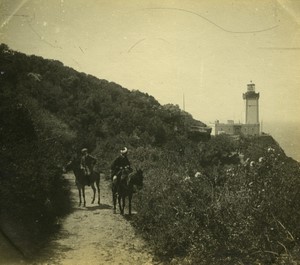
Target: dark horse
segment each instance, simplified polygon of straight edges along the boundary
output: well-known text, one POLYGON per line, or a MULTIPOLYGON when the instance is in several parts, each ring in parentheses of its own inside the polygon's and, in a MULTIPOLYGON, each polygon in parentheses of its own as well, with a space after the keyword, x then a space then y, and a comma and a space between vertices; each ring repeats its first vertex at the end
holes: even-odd
POLYGON ((143 171, 140 169, 136 169, 136 172, 128 173, 125 168, 119 172, 119 177, 115 176, 112 181, 112 190, 113 200, 114 212, 116 212, 116 201, 118 197, 118 201, 120 212, 123 216, 124 212, 125 204, 125 198, 128 197, 129 203, 129 215, 131 215, 131 203, 134 191, 134 186, 136 186, 140 188, 142 188, 143 184, 143 171))
MULTIPOLYGON (((72 160, 67 164, 65 168, 67 171, 72 170, 74 173, 75 177, 75 181, 79 194, 79 206, 80 206, 82 202, 81 195, 82 193, 83 200, 83 204, 84 208, 86 206, 85 195, 85 186, 88 185, 87 180, 87 178, 84 173, 80 166, 80 161, 73 159, 75 160, 72 160)), ((100 174, 97 172, 93 171, 89 177, 90 181, 90 185, 93 190, 93 198, 91 203, 93 204, 95 200, 96 190, 97 187, 98 195, 98 203, 100 206, 100 190, 99 186, 100 182, 100 174), (96 188, 95 186, 96 183, 96 188)))

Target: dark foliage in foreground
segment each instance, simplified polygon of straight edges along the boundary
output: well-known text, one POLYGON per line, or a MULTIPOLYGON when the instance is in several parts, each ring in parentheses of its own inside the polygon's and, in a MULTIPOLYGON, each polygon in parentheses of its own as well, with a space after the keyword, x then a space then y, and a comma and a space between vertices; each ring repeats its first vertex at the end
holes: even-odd
POLYGON ((68 186, 62 175, 62 169, 64 164, 71 155, 77 154, 85 146, 100 159, 97 166, 100 171, 108 171, 109 165, 122 146, 126 145, 130 148, 149 145, 162 146, 168 144, 169 140, 179 137, 186 137, 186 129, 191 124, 205 125, 194 120, 190 114, 181 111, 178 106, 170 105, 161 106, 153 97, 138 91, 130 91, 117 84, 96 78, 63 66, 60 62, 35 56, 30 56, 10 50, 6 45, 0 44, 0 51, 0 207, 1 211, 0 220, 1 227, 11 236, 22 235, 26 239, 20 248, 25 247, 24 252, 28 251, 35 252, 34 246, 40 246, 40 237, 46 230, 51 230, 57 219, 61 217, 69 211, 70 203, 68 186))
MULTIPOLYGON (((300 172, 299 163, 285 156, 283 152, 270 136, 250 139, 244 138, 238 143, 225 136, 218 136, 208 143, 197 145, 202 151, 196 160, 191 158, 185 159, 171 152, 167 155, 149 150, 140 151, 140 157, 148 156, 146 165, 148 174, 145 178, 145 187, 139 194, 141 204, 136 204, 139 214, 135 217, 134 224, 153 245, 158 255, 172 261, 172 264, 289 264, 296 264, 300 261, 299 256, 300 231, 299 227, 300 215, 300 172), (245 161, 233 160, 229 163, 223 163, 231 157, 228 153, 231 145, 231 151, 238 147, 246 156, 245 161), (207 163, 211 150, 220 152, 219 163, 207 163), (189 170, 190 165, 198 168, 198 174, 191 174, 189 170), (214 143, 218 142, 218 151, 215 148, 214 143), (261 157, 255 157, 259 151, 261 157), (153 153, 150 157, 145 153, 153 153), (156 159, 154 154, 159 155, 156 159)), ((194 145, 186 148, 195 149, 194 145)))
POLYGON ((66 182, 62 176, 62 171, 60 164, 63 157, 63 147, 64 141, 69 137, 67 128, 58 120, 45 111, 41 111, 34 102, 24 98, 20 102, 17 96, 13 96, 7 91, 1 91, 0 98, 1 102, 0 111, 0 158, 0 205, 1 209, 0 218, 0 222, 3 232, 13 241, 17 241, 21 250, 26 254, 34 253, 43 243, 45 238, 50 235, 58 218, 67 213, 70 209, 69 188, 66 182), (26 238, 19 241, 19 237, 26 238))

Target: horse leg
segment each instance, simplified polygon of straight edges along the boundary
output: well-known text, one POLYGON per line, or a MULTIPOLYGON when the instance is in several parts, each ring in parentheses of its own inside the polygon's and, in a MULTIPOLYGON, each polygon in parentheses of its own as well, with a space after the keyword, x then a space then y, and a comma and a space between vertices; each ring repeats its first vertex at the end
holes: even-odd
POLYGON ((125 205, 126 199, 125 201, 126 197, 124 196, 122 196, 123 209, 122 214, 124 214, 125 209, 125 205))
POLYGON ((82 187, 83 203, 84 201, 83 206, 85 207, 86 206, 85 193, 85 186, 82 187))
POLYGON ((117 196, 118 202, 120 213, 122 213, 121 200, 121 198, 119 194, 117 196))
POLYGON ((80 207, 82 202, 81 197, 81 188, 78 188, 79 196, 79 205, 80 207))
POLYGON ((96 184, 98 195, 98 205, 100 205, 100 190, 99 183, 100 185, 99 180, 98 181, 97 179, 96 184))
POLYGON ((113 201, 113 208, 115 214, 116 212, 116 206, 117 196, 115 191, 114 190, 113 188, 112 191, 112 195, 113 199, 112 197, 113 201))
POLYGON ((112 183, 111 189, 112 193, 112 194, 113 210, 115 214, 116 212, 116 204, 117 198, 116 187, 115 183, 112 183))
POLYGON ((116 196, 113 192, 112 197, 113 195, 113 208, 115 214, 116 212, 116 196))
POLYGON ((121 198, 121 195, 118 195, 118 201, 120 212, 123 216, 124 213, 123 200, 123 195, 121 198))
POLYGON ((122 211, 122 215, 124 215, 125 205, 125 196, 123 196, 121 197, 122 211))
POLYGON ((91 183, 91 187, 93 191, 93 196, 91 204, 93 204, 95 200, 95 196, 96 190, 94 183, 91 183))
POLYGON ((131 204, 132 198, 132 194, 129 194, 128 198, 129 204, 129 215, 131 215, 131 204))

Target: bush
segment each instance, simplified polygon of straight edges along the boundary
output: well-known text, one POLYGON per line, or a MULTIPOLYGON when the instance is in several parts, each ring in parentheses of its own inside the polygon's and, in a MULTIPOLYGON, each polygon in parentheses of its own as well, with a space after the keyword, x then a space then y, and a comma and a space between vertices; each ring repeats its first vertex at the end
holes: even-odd
MULTIPOLYGON (((148 165, 144 188, 139 194, 139 202, 137 206, 139 214, 135 217, 134 224, 151 243, 160 257, 184 262, 188 261, 192 264, 253 264, 257 261, 265 264, 278 263, 289 260, 294 262, 297 254, 290 254, 299 247, 300 195, 300 172, 298 163, 288 158, 278 149, 272 147, 261 150, 262 157, 254 161, 249 160, 243 164, 221 164, 222 157, 231 150, 221 151, 219 158, 220 163, 204 166, 197 175, 190 174, 187 163, 175 153, 166 155, 152 152, 152 157, 158 156, 158 159, 152 159, 152 163, 148 165)), ((212 150, 212 146, 202 146, 202 150, 212 150)), ((207 157, 207 153, 202 153, 201 157, 207 157)), ((214 141, 206 145, 215 145, 214 141)))
POLYGON ((68 144, 66 138, 71 139, 73 135, 68 132, 67 127, 47 113, 42 111, 32 102, 28 101, 24 98, 19 101, 17 97, 5 97, 4 103, 1 107, 0 112, 0 122, 1 126, 0 135, 0 204, 1 210, 0 221, 4 231, 26 255, 34 253, 42 246, 44 241, 53 230, 57 219, 70 211, 69 187, 62 175, 61 162, 64 156, 64 148, 63 143, 68 144))

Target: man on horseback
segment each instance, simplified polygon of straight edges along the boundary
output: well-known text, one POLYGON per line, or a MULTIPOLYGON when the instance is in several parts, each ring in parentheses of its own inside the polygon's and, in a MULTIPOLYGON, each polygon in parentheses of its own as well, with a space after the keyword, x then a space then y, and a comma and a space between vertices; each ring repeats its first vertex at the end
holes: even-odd
POLYGON ((121 176, 124 171, 128 174, 133 171, 130 165, 130 162, 127 156, 128 151, 126 147, 125 147, 120 150, 120 154, 113 162, 111 166, 111 177, 112 181, 115 175, 116 177, 117 175, 118 183, 121 176))
POLYGON ((90 186, 90 177, 94 170, 94 166, 96 163, 97 159, 88 153, 88 149, 87 148, 83 148, 81 151, 82 155, 81 159, 81 163, 80 166, 83 171, 85 176, 86 176, 87 181, 87 185, 90 186))

